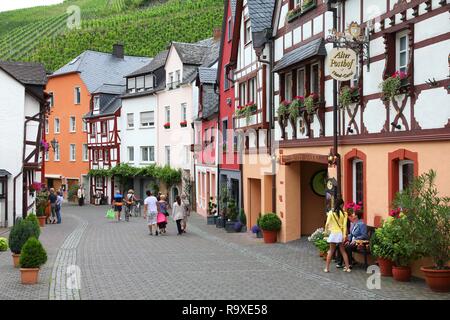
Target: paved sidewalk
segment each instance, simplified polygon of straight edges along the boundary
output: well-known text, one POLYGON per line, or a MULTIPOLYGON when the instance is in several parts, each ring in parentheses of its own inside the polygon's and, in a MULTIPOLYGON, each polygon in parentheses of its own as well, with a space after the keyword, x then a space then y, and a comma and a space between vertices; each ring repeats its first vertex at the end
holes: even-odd
POLYGON ((0 299, 199 299, 224 299, 228 300, 255 299, 441 299, 450 300, 450 294, 438 294, 430 292, 423 280, 415 279, 409 283, 401 283, 382 277, 381 290, 368 290, 366 284, 369 273, 356 269, 350 274, 334 269, 328 275, 322 272, 324 263, 310 243, 304 240, 295 241, 288 244, 264 244, 262 239, 257 239, 250 233, 229 234, 222 229, 206 225, 205 219, 193 213, 188 226, 188 233, 177 237, 175 223, 170 220, 167 235, 149 236, 144 218, 132 218, 130 222, 109 221, 105 218, 106 206, 99 207, 87 206, 81 208, 67 205, 64 209, 64 223, 59 226, 49 226, 45 228, 41 238, 49 253, 49 262, 42 268, 39 286, 21 286, 19 270, 12 268, 12 260, 9 252, 0 254, 0 299))

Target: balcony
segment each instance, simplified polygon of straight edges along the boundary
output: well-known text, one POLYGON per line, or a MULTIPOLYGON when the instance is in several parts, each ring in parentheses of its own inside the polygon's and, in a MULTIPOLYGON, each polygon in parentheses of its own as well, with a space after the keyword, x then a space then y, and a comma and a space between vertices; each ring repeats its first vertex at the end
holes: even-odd
POLYGON ((166 84, 168 85, 166 85, 168 89, 168 90, 172 90, 180 87, 181 82, 179 81, 176 81, 172 82, 166 84))

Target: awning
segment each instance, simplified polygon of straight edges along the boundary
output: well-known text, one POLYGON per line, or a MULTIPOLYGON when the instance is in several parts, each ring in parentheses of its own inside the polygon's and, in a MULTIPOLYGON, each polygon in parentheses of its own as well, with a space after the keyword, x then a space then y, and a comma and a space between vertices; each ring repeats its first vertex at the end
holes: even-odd
POLYGON ((273 71, 276 72, 283 70, 291 66, 309 58, 316 56, 326 56, 327 54, 325 47, 324 38, 319 38, 308 43, 290 52, 282 57, 277 63, 273 71))
POLYGON ((47 174, 46 173, 45 178, 56 179, 62 179, 62 176, 61 175, 51 174, 47 174))
POLYGON ((7 170, 1 169, 0 170, 0 177, 9 176, 11 176, 11 172, 10 174, 7 170))

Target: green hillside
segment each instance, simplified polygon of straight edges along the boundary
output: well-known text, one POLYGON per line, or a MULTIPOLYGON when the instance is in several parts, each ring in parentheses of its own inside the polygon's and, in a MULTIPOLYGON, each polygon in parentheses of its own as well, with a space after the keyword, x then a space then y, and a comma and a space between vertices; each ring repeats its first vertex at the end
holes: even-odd
POLYGON ((119 42, 124 43, 126 55, 153 56, 165 48, 170 41, 194 42, 212 36, 213 28, 222 26, 223 0, 66 0, 63 4, 51 6, 17 10, 0 14, 0 60, 9 60, 35 61, 44 63, 48 71, 54 71, 87 49, 110 52, 113 44, 119 42), (80 6, 81 20, 81 28, 70 30, 67 26, 68 15, 65 10, 72 5, 80 6))

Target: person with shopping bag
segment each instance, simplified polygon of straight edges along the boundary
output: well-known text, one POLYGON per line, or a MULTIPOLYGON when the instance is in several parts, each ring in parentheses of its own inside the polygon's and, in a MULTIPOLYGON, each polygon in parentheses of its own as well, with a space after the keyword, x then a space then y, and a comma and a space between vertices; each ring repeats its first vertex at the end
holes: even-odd
POLYGON ((161 234, 166 233, 167 219, 169 206, 166 200, 166 196, 161 194, 160 199, 157 203, 158 212, 157 219, 158 227, 160 231, 161 234))

